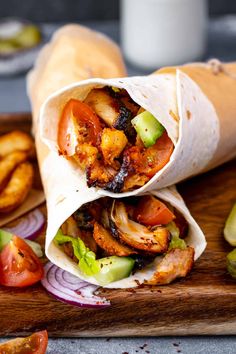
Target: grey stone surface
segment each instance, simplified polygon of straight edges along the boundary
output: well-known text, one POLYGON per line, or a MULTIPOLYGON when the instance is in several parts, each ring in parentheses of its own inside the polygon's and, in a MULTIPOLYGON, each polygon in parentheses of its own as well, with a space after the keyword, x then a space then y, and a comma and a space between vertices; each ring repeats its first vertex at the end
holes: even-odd
MULTIPOLYGON (((108 339, 104 338, 84 339, 50 339, 47 353, 52 354, 140 354, 201 354, 236 354, 236 337, 222 336, 224 337, 197 337, 135 338, 114 338, 108 339)), ((205 59, 215 57, 227 61, 236 60, 236 17, 232 16, 228 16, 219 19, 211 20, 209 27, 209 44, 205 59)), ((26 96, 25 87, 25 75, 12 78, 0 78, 0 112, 13 112, 26 111, 30 110, 30 106, 26 96)), ((119 31, 117 22, 104 22, 100 23, 88 23, 89 26, 107 34, 117 41, 119 40, 119 31)), ((128 66, 129 75, 138 75, 143 73, 138 69, 128 66)), ((49 37, 57 26, 53 25, 46 25, 45 29, 49 37)), ((1 342, 6 339, 0 339, 1 342)))
MULTIPOLYGON (((145 338, 116 338, 70 339, 50 339, 48 347, 47 354, 236 354, 236 337, 225 336, 223 337, 175 337, 145 338)), ((6 340, 1 338, 0 342, 6 340)))

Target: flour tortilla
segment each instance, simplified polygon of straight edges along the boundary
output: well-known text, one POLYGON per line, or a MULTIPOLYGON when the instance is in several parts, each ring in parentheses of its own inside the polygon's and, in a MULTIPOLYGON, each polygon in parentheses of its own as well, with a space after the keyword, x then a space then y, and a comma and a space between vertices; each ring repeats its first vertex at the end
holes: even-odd
MULTIPOLYGON (((92 188, 88 188, 83 174, 75 164, 58 155, 56 141, 58 119, 65 103, 71 98, 77 98, 84 99, 89 91, 94 87, 109 85, 127 89, 133 99, 156 116, 166 128, 175 145, 175 150, 169 163, 155 178, 142 189, 129 193, 113 194, 118 197, 139 194, 155 188, 156 182, 164 185, 163 176, 170 181, 178 176, 185 178, 192 169, 192 163, 196 161, 198 168, 203 168, 214 153, 215 145, 208 149, 213 134, 217 142, 217 119, 214 109, 197 85, 183 73, 178 72, 178 79, 171 74, 166 74, 160 76, 106 80, 107 77, 120 77, 126 75, 121 55, 116 45, 103 36, 80 26, 73 25, 64 27, 55 34, 51 42, 41 52, 34 68, 28 76, 27 87, 32 106, 34 129, 38 159, 47 202, 48 224, 46 235, 46 255, 53 263, 75 275, 92 283, 97 284, 96 280, 92 277, 86 277, 80 273, 78 266, 61 251, 59 247, 54 244, 53 239, 63 222, 85 203, 95 200, 105 195, 114 196, 110 193, 92 188), (213 132, 210 128, 207 133, 202 125, 202 120, 195 117, 198 111, 196 105, 192 107, 191 111, 194 117, 190 123, 184 118, 180 120, 176 92, 177 87, 180 92, 179 96, 184 98, 184 103, 188 104, 190 99, 189 92, 193 91, 209 118, 206 128, 215 127, 213 132), (199 142, 199 135, 204 136, 204 140, 199 146, 200 152, 206 154, 203 160, 183 149, 183 145, 190 134, 193 142, 199 142), (184 173, 177 163, 180 156, 185 162, 187 169, 184 173), (102 79, 90 79, 92 75, 102 77, 102 79)), ((206 245, 205 237, 174 187, 159 191, 152 191, 153 194, 168 202, 181 212, 188 222, 190 227, 187 243, 195 248, 195 261, 204 250, 206 245)), ((136 279, 141 283, 154 273, 155 264, 153 267, 146 269, 135 274, 135 278, 131 277, 115 283, 109 284, 109 287, 132 287, 137 286, 136 279)), ((156 263, 161 259, 157 258, 156 263)))
MULTIPOLYGON (((117 198, 127 196, 135 195, 156 189, 160 189, 174 184, 187 178, 203 171, 212 159, 216 151, 220 136, 219 127, 219 121, 213 105, 200 88, 191 78, 180 70, 176 70, 176 75, 164 74, 141 77, 135 77, 119 79, 92 79, 83 81, 66 87, 58 91, 49 97, 43 105, 41 109, 40 122, 40 134, 41 138, 51 151, 58 153, 57 137, 57 128, 63 107, 70 98, 84 100, 92 88, 102 87, 106 85, 126 89, 132 99, 145 109, 152 113, 162 124, 166 129, 175 146, 175 148, 169 161, 153 178, 142 187, 130 192, 114 193, 97 188, 96 193, 117 198)), ((85 173, 76 168, 84 185, 86 177, 85 173)), ((71 164, 71 169, 75 169, 72 161, 71 164)))

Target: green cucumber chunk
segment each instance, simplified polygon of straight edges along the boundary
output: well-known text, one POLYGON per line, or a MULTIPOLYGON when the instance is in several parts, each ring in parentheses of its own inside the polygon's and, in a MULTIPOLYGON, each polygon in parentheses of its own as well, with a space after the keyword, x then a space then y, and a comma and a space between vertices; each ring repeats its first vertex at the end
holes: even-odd
POLYGON ((169 249, 167 250, 170 250, 174 248, 185 249, 187 248, 187 246, 184 240, 179 237, 180 235, 179 229, 176 225, 174 221, 173 221, 169 223, 166 228, 170 232, 171 236, 171 240, 169 244, 169 249))
POLYGON ((99 284, 103 286, 115 281, 125 278, 129 276, 134 266, 135 260, 129 257, 125 257, 111 256, 109 257, 108 257, 97 260, 97 263, 100 269, 98 273, 94 275, 95 279, 99 282, 99 284))
POLYGON ((236 249, 235 249, 228 254, 226 260, 227 258, 227 269, 230 274, 233 278, 236 278, 236 249))
POLYGON ((2 250, 5 245, 9 243, 12 238, 13 234, 2 229, 0 229, 0 251, 2 250))
POLYGON ((236 246, 236 203, 235 203, 226 221, 224 231, 224 237, 225 239, 230 245, 235 246, 236 246))
POLYGON ((161 124, 150 112, 146 111, 144 111, 132 119, 131 122, 137 133, 141 139, 145 147, 149 147, 155 144, 157 140, 157 139, 161 137, 165 129, 161 124))

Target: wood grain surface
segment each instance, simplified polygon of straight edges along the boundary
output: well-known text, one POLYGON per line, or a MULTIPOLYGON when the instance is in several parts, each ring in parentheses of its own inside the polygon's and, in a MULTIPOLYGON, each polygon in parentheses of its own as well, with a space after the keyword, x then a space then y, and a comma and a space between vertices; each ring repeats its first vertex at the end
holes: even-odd
MULTIPOLYGON (((108 308, 99 310, 78 308, 61 303, 50 296, 39 284, 27 289, 11 289, 0 287, 0 310, 1 316, 0 335, 19 335, 46 328, 51 336, 85 337, 102 336, 144 336, 175 335, 236 334, 236 282, 227 274, 225 256, 232 249, 224 240, 222 233, 225 220, 236 198, 236 162, 235 160, 206 174, 192 179, 181 184, 177 187, 185 200, 193 216, 205 233, 208 244, 205 253, 195 264, 193 271, 186 279, 176 282, 168 286, 152 287, 143 287, 135 290, 102 290, 101 294, 111 300, 112 306, 108 308)), ((17 115, 0 115, 0 133, 18 128, 28 131, 30 130, 30 114, 19 114, 17 115)))

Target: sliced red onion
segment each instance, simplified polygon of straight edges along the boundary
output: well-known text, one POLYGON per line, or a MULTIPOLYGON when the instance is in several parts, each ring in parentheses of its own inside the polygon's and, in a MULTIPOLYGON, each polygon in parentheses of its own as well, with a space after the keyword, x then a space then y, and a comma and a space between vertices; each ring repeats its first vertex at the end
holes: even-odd
POLYGON ((40 233, 43 229, 45 222, 45 218, 43 214, 39 209, 35 209, 21 218, 19 222, 16 226, 8 228, 3 228, 7 231, 13 234, 15 234, 23 238, 34 240, 40 233))
POLYGON ((61 301, 75 306, 91 308, 101 308, 105 307, 110 306, 110 302, 105 299, 93 294, 98 288, 98 286, 90 284, 71 274, 63 270, 50 262, 45 265, 44 270, 45 270, 44 277, 41 281, 42 284, 46 289, 49 293, 61 301))

